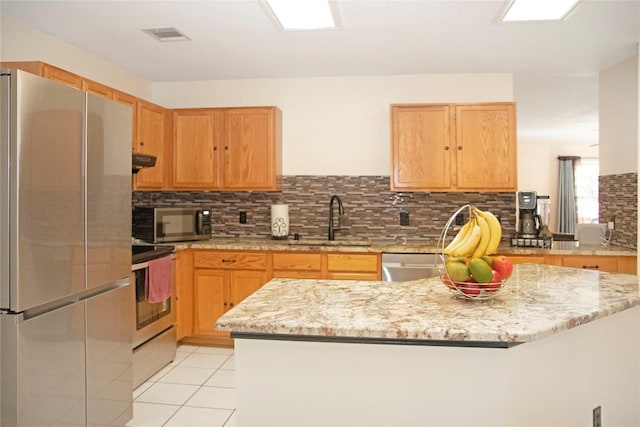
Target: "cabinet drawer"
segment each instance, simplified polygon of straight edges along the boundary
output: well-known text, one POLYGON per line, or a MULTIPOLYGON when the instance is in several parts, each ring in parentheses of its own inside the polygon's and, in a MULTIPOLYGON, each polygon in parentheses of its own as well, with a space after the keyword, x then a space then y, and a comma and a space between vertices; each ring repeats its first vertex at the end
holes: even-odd
POLYGON ((306 279, 322 279, 324 278, 321 271, 313 271, 291 270, 274 270, 272 274, 272 278, 306 279))
POLYGON ((340 254, 328 254, 327 259, 328 271, 355 272, 365 272, 378 273, 379 268, 378 255, 376 254, 352 254, 342 253, 340 254))
POLYGON ((226 269, 261 270, 266 270, 267 266, 266 253, 240 252, 231 252, 197 251, 194 254, 194 267, 199 268, 226 269))
POLYGON ((328 272, 328 279, 335 280, 354 280, 373 281, 377 281, 381 279, 378 273, 368 273, 346 272, 328 272))
POLYGON ((618 272, 618 262, 617 257, 613 256, 564 256, 563 258, 562 265, 568 267, 582 268, 610 272, 618 272))
POLYGON ((273 270, 286 270, 309 271, 321 271, 321 254, 317 253, 309 254, 311 253, 273 253, 273 270))

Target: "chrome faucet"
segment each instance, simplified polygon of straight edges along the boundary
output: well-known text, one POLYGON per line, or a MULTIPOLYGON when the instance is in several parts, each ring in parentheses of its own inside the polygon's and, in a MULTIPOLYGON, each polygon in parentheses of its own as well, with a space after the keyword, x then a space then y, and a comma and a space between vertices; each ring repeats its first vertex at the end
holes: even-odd
POLYGON ((339 196, 333 195, 330 200, 329 215, 328 238, 329 242, 335 240, 335 230, 340 230, 340 218, 344 213, 344 208, 341 200, 339 196), (333 206, 337 199, 339 212, 338 221, 338 227, 334 227, 333 206))

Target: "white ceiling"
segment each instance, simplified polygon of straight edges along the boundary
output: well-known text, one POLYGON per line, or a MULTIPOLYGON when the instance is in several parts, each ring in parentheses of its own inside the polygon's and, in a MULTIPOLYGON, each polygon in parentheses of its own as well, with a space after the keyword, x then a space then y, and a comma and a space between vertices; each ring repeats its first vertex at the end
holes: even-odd
POLYGON ((598 72, 636 54, 639 37, 639 1, 583 0, 565 23, 495 23, 507 0, 337 0, 342 29, 334 31, 304 32, 278 32, 257 0, 161 1, 16 1, 1 0, 0 12, 77 46, 152 82, 225 79, 440 73, 514 73, 514 96, 518 104, 519 136, 521 140, 580 141, 592 145, 597 142, 598 72), (139 30, 153 27, 176 27, 193 40, 186 42, 158 42, 139 30))

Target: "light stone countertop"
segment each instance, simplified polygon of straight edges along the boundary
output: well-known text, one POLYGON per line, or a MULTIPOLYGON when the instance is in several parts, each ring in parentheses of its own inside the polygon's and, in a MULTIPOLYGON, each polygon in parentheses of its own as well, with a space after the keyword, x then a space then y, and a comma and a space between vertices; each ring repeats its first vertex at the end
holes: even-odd
POLYGON ((405 282, 309 280, 293 279, 274 279, 217 320, 216 327, 240 336, 244 334, 275 338, 282 335, 297 338, 340 341, 352 339, 404 341, 429 345, 444 341, 453 345, 500 346, 504 347, 540 339, 594 320, 608 316, 640 304, 640 290, 638 276, 526 263, 514 265, 514 272, 501 293, 491 300, 468 300, 457 298, 436 278, 405 282))
MULTIPOLYGON (((437 237, 432 240, 408 240, 406 244, 399 244, 392 240, 375 240, 340 238, 331 242, 321 238, 304 238, 298 241, 292 239, 286 240, 274 240, 266 237, 262 238, 251 238, 247 237, 229 238, 214 237, 208 240, 170 243, 178 250, 190 248, 197 249, 238 250, 273 251, 362 252, 380 253, 384 252, 405 253, 436 253, 437 237)), ((500 246, 498 253, 508 255, 594 255, 617 256, 636 256, 637 252, 632 249, 612 246, 608 247, 595 245, 576 247, 568 247, 560 242, 555 242, 557 246, 550 249, 519 247, 512 247, 505 243, 500 246)))

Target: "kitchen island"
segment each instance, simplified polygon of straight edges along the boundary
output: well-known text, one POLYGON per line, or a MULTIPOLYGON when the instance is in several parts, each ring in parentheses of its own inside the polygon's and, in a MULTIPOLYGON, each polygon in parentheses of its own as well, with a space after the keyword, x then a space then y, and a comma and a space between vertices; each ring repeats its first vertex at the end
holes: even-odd
POLYGON ((601 405, 603 425, 640 425, 640 296, 637 276, 533 264, 520 264, 502 293, 490 301, 471 301, 455 298, 437 278, 411 282, 371 282, 283 279, 273 280, 219 319, 216 327, 230 331, 235 340, 238 425, 372 425, 523 426, 590 425, 594 408, 601 405))

